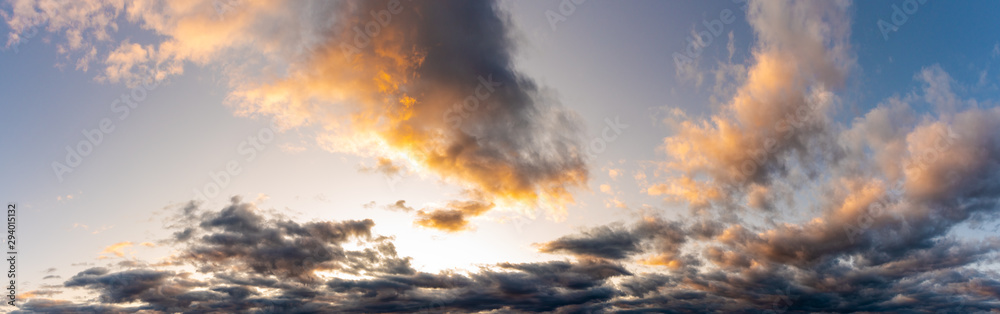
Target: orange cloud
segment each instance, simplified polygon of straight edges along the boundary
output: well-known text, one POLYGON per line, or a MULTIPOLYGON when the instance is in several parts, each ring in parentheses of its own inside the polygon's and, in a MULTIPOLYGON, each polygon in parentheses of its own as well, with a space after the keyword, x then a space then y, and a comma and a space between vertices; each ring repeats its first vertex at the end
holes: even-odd
POLYGON ((481 215, 495 206, 492 203, 488 204, 472 201, 452 201, 443 208, 431 209, 424 209, 417 212, 418 219, 414 223, 420 226, 437 229, 448 232, 456 232, 465 230, 469 228, 469 223, 468 218, 481 215))
POLYGON ((240 85, 228 100, 242 113, 271 115, 289 125, 321 124, 329 133, 320 137, 321 146, 332 151, 343 151, 376 157, 382 166, 399 162, 419 172, 428 171, 465 188, 474 200, 509 207, 544 208, 558 216, 573 199, 570 189, 582 187, 588 176, 577 135, 578 123, 574 115, 542 97, 536 86, 509 67, 510 45, 503 33, 504 23, 492 8, 475 8, 469 25, 438 26, 436 16, 459 13, 431 3, 405 3, 398 13, 388 14, 390 21, 371 34, 360 34, 354 27, 372 22, 370 12, 383 12, 392 2, 382 1, 344 8, 329 37, 308 55, 293 61, 291 75, 275 82, 240 85), (463 40, 473 37, 486 45, 465 45, 463 40), (435 13, 416 14, 424 10, 435 13))
POLYGON ((685 265, 683 261, 675 258, 675 256, 668 254, 662 254, 660 255, 656 255, 639 261, 640 264, 655 266, 661 266, 666 267, 670 269, 675 270, 679 269, 685 265))
POLYGON ((121 242, 113 244, 105 248, 101 253, 102 254, 109 253, 119 257, 124 257, 124 252, 123 250, 129 247, 133 246, 133 242, 129 241, 124 241, 126 242, 121 242))
MULTIPOLYGON (((703 120, 692 120, 676 123, 676 135, 664 139, 663 148, 669 159, 660 164, 660 169, 668 178, 665 183, 653 184, 646 189, 649 195, 663 195, 669 201, 685 201, 698 210, 716 204, 732 204, 739 201, 756 184, 756 191, 764 190, 793 163, 811 168, 816 154, 827 153, 815 147, 832 141, 827 135, 827 112, 837 100, 831 90, 842 85, 853 60, 848 48, 849 21, 845 5, 837 2, 794 2, 790 3, 750 2, 748 10, 748 19, 759 39, 753 52, 753 64, 746 70, 747 74, 721 112, 703 120)), ((766 208, 759 192, 755 197, 759 208, 766 208)))
MULTIPOLYGON (((239 116, 272 117, 280 128, 317 126, 319 146, 331 151, 357 154, 378 160, 381 169, 391 171, 397 167, 437 176, 466 190, 469 198, 506 208, 543 209, 556 218, 564 215, 565 206, 574 202, 572 190, 584 187, 588 177, 580 136, 582 120, 513 66, 514 41, 506 14, 489 1, 455 6, 437 2, 385 0, 358 2, 290 3, 278 1, 241 1, 220 11, 209 1, 168 1, 142 0, 129 3, 108 2, 91 7, 57 6, 50 12, 18 12, 17 16, 39 18, 46 14, 60 22, 48 27, 54 32, 105 34, 100 30, 115 29, 112 22, 122 15, 163 39, 151 45, 122 41, 97 57, 105 66, 97 79, 134 85, 148 78, 163 79, 183 72, 185 63, 216 66, 223 69, 232 91, 225 100, 239 116), (272 25, 298 25, 277 30, 272 25), (84 19, 97 14, 99 20, 84 19)), ((103 41, 86 38, 72 47, 91 48, 103 41)), ((34 25, 16 25, 17 33, 34 25)))

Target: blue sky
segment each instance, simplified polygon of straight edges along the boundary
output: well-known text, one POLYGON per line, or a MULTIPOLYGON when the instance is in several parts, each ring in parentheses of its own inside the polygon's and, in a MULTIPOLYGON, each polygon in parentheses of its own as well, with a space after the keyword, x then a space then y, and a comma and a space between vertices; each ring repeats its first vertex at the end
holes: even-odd
POLYGON ((73 3, 20 0, 0 4, 5 47, 0 54, 4 154, 0 158, 2 198, 20 206, 18 288, 22 310, 73 309, 182 311, 220 305, 206 301, 164 304, 144 290, 129 295, 107 279, 154 274, 151 286, 177 287, 182 273, 204 281, 168 297, 179 300, 224 286, 249 288, 262 308, 227 299, 224 309, 274 311, 288 288, 245 285, 222 279, 224 271, 246 271, 248 278, 289 280, 324 297, 294 299, 284 310, 315 308, 330 311, 406 311, 433 303, 442 310, 481 311, 506 308, 527 311, 665 309, 819 311, 891 311, 905 308, 937 310, 957 299, 965 310, 997 309, 996 228, 998 155, 1000 32, 993 26, 995 2, 892 1, 763 3, 738 1, 505 1, 455 5, 401 1, 401 13, 389 13, 393 0, 367 3, 251 1, 84 1, 73 3), (381 255, 359 274, 337 258, 319 263, 305 275, 279 266, 255 267, 261 250, 217 261, 191 252, 234 249, 210 241, 212 233, 251 236, 214 222, 229 217, 259 217, 291 239, 300 236, 274 222, 323 223, 348 231, 352 221, 372 220, 353 242, 327 239, 328 251, 373 246, 381 255), (471 283, 437 292, 423 285, 398 291, 400 300, 370 299, 336 305, 323 300, 347 298, 389 278, 451 275, 471 283), (566 291, 594 296, 580 301, 568 295, 536 304, 485 288, 509 275, 534 283, 541 292, 566 291), (447 110, 474 96, 483 76, 503 83, 457 126, 448 125, 447 110), (114 126, 71 173, 52 170, 106 119, 114 126), (713 32, 706 25, 722 26, 688 68, 678 68, 674 55, 687 50, 692 34, 713 32), (376 22, 382 9, 390 19, 368 45, 358 45, 353 26, 376 22), (491 306, 465 307, 465 296, 498 293, 491 306), (545 276, 584 276, 586 287, 562 287, 545 276), (609 267, 614 275, 574 273, 582 265, 609 267), (828 285, 801 278, 831 274, 848 278, 828 285), (123 117, 121 97, 145 94, 123 117), (893 23, 893 13, 907 17, 885 36, 878 23, 893 23), (879 199, 887 199, 889 215, 867 212, 879 199), (524 269, 560 264, 571 270, 536 273, 524 269), (224 182, 218 194, 198 202, 198 193, 224 182), (882 285, 854 281, 861 273, 880 277, 882 285), (772 143, 776 149, 755 162, 757 147, 772 143), (793 119, 800 125, 787 134, 776 126, 793 119), (656 288, 643 292, 632 288, 645 278, 656 288), (359 48, 357 56, 341 56, 344 44, 359 48), (690 283, 703 281, 730 288, 728 292, 690 283), (860 297, 857 290, 884 289, 884 294, 860 297), (745 283, 765 275, 776 279, 757 286, 745 283), (956 134, 940 148, 935 134, 956 134), (185 228, 202 232, 192 239, 178 236, 185 228), (349 282, 358 290, 322 290, 349 282), (148 85, 147 69, 156 70, 155 89, 148 85), (398 262, 405 261, 405 270, 378 268, 398 262), (783 295, 755 294, 760 289, 786 291, 783 295), (811 109, 809 118, 792 117, 802 108, 811 109), (960 263, 948 262, 951 253, 968 257, 960 263), (948 289, 911 284, 919 279, 948 289), (926 267, 901 268, 916 259, 926 267), (732 23, 712 22, 731 13, 732 23), (772 306, 782 296, 797 300, 772 306))

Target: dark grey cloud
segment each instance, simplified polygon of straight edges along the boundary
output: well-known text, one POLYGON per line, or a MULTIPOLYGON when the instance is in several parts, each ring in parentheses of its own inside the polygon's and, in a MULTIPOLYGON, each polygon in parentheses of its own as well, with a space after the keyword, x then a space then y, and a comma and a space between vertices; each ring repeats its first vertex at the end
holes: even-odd
POLYGON ((356 313, 387 312, 552 312, 556 313, 601 312, 647 313, 652 312, 905 312, 914 311, 973 312, 1000 309, 1000 273, 977 268, 976 264, 997 259, 1000 240, 962 241, 946 236, 931 237, 906 249, 881 250, 871 242, 859 242, 856 247, 818 255, 775 254, 763 246, 781 247, 780 242, 761 242, 761 235, 741 227, 703 221, 683 222, 650 217, 629 225, 615 224, 593 228, 546 243, 553 253, 568 253, 572 260, 484 265, 479 271, 464 273, 449 271, 430 273, 413 270, 409 258, 399 257, 391 238, 371 234, 371 220, 297 222, 264 214, 252 205, 234 197, 233 203, 217 211, 190 210, 188 222, 173 227, 193 230, 190 236, 170 239, 179 249, 176 262, 197 267, 195 273, 154 268, 149 262, 118 266, 119 270, 97 267, 83 270, 53 290, 82 289, 94 295, 88 303, 48 299, 55 293, 36 296, 20 307, 22 313, 136 312, 145 311, 182 312, 333 312, 356 313), (657 269, 659 260, 645 256, 666 256, 680 262, 658 271, 631 269, 620 262, 629 259, 642 259, 657 269), (359 277, 320 277, 314 271, 332 271, 359 277), (358 243, 359 249, 344 249, 343 243, 358 243))
POLYGON ((366 271, 383 271, 409 273, 413 271, 407 259, 397 258, 394 247, 388 238, 372 236, 371 229, 374 225, 373 220, 356 220, 336 222, 310 222, 301 224, 290 220, 268 220, 256 211, 253 205, 234 199, 232 204, 220 211, 201 214, 201 221, 196 230, 186 227, 184 233, 175 234, 175 240, 188 246, 178 259, 198 265, 201 271, 245 271, 263 275, 273 275, 305 282, 316 281, 315 270, 333 270, 351 273, 366 271), (351 240, 366 241, 374 246, 360 251, 344 250, 341 245, 351 240))
POLYGON ((540 244, 539 251, 549 253, 564 253, 584 257, 622 260, 637 254, 649 252, 655 252, 656 256, 648 260, 649 263, 667 265, 678 267, 685 265, 696 265, 700 263, 689 256, 682 256, 680 249, 693 234, 702 238, 705 233, 711 234, 716 231, 706 231, 706 228, 718 228, 710 224, 703 223, 688 227, 679 222, 664 221, 658 218, 650 217, 640 221, 629 227, 618 225, 596 227, 590 230, 583 231, 581 235, 564 236, 556 240, 540 244))
POLYGON ((82 271, 63 283, 63 289, 83 289, 94 294, 93 304, 34 298, 20 308, 25 312, 133 312, 144 311, 187 312, 239 311, 278 312, 407 312, 421 310, 446 311, 550 311, 610 300, 621 293, 609 285, 610 278, 632 276, 631 272, 619 264, 600 260, 556 261, 537 263, 501 263, 471 274, 448 272, 434 274, 414 271, 407 258, 398 257, 391 238, 372 235, 373 222, 369 220, 332 222, 326 221, 299 223, 264 215, 251 204, 233 197, 233 203, 218 211, 187 210, 190 226, 175 226, 192 231, 190 235, 169 240, 181 249, 174 262, 196 266, 196 273, 155 269, 147 263, 118 265, 122 270, 94 267, 82 271), (314 271, 336 271, 366 277, 358 280, 320 278, 314 271), (340 246, 349 241, 363 244, 363 248, 349 251, 340 246))
POLYGON ((496 269, 485 270, 468 276, 451 273, 432 274, 422 273, 406 276, 389 276, 367 280, 333 280, 327 283, 331 289, 344 297, 346 310, 364 312, 409 312, 422 310, 468 312, 499 310, 504 311, 552 311, 568 306, 575 306, 605 301, 619 294, 606 284, 609 278, 632 275, 620 265, 597 261, 575 262, 553 262, 542 263, 498 264, 496 269))
POLYGON ((566 236, 553 241, 541 244, 540 251, 548 253, 566 253, 578 255, 612 259, 623 259, 632 254, 640 252, 639 244, 642 239, 639 238, 629 230, 619 226, 602 226, 589 230, 585 231, 579 236, 566 236))

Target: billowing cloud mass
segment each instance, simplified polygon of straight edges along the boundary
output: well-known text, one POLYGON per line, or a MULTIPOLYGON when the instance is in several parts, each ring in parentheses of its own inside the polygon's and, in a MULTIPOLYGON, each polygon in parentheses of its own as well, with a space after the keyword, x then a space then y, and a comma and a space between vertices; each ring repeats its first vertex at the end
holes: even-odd
MULTIPOLYGON (((708 262, 674 265, 668 273, 648 273, 622 279, 617 286, 623 296, 601 305, 603 309, 628 309, 640 311, 750 311, 799 312, 831 311, 840 312, 875 311, 900 311, 917 307, 932 311, 986 311, 1000 306, 996 299, 998 291, 995 271, 982 271, 970 266, 995 259, 1000 239, 994 238, 979 242, 963 242, 948 238, 929 240, 920 247, 887 250, 867 245, 857 245, 855 250, 829 250, 824 258, 818 258, 786 249, 789 244, 799 240, 772 236, 776 231, 754 234, 735 224, 721 231, 721 225, 710 226, 703 223, 657 222, 672 235, 671 240, 652 241, 646 228, 652 219, 631 228, 607 229, 601 228, 542 244, 542 251, 560 251, 621 262, 638 258, 647 253, 676 255, 680 251, 690 252, 691 260, 708 262)), ((822 244, 807 239, 801 241, 813 245, 822 244)))
MULTIPOLYGON (((814 171, 837 156, 837 151, 831 151, 830 120, 827 115, 838 100, 833 90, 841 86, 854 62, 849 47, 848 1, 802 2, 777 2, 755 1, 749 3, 747 18, 754 30, 758 40, 753 52, 753 61, 743 82, 721 112, 706 120, 684 121, 677 127, 676 135, 665 139, 663 149, 669 158, 660 168, 672 179, 648 187, 647 192, 652 195, 664 195, 667 200, 689 203, 695 210, 713 206, 732 206, 747 194, 775 192, 772 184, 788 175, 792 166, 801 166, 806 171, 814 171)), ((766 203, 758 196, 755 204, 764 209, 766 203)))
MULTIPOLYGON (((784 291, 800 300, 789 301, 789 309, 808 311, 890 311, 916 306, 930 310, 944 309, 938 299, 962 305, 977 304, 966 310, 997 309, 996 290, 973 288, 973 282, 995 282, 996 272, 979 269, 979 263, 996 259, 1000 239, 992 237, 977 241, 962 241, 949 234, 958 226, 968 226, 996 220, 1000 195, 1000 112, 999 108, 982 109, 975 100, 963 100, 953 93, 954 80, 938 66, 929 66, 913 77, 924 85, 920 91, 888 99, 848 125, 839 125, 831 120, 838 101, 833 91, 843 85, 853 64, 847 40, 849 25, 847 2, 794 2, 788 4, 762 1, 749 3, 748 19, 758 38, 748 74, 727 105, 709 120, 682 122, 675 135, 663 140, 667 160, 661 163, 661 182, 648 185, 647 192, 689 205, 698 216, 727 218, 728 227, 708 241, 694 241, 679 250, 699 253, 719 273, 714 277, 699 269, 689 269, 683 282, 696 282, 697 290, 711 294, 750 296, 747 301, 756 302, 751 291, 784 291), (760 209, 814 217, 798 223, 766 221, 761 225, 746 217, 760 209), (910 108, 921 102, 939 110, 922 116, 910 108)), ((643 239, 643 232, 632 231, 627 233, 589 232, 582 238, 566 238, 543 244, 541 249, 580 252, 589 244, 606 243, 612 239, 643 239)), ((676 256, 677 248, 667 247, 645 251, 676 256)))
POLYGON ((514 70, 511 61, 513 42, 505 15, 489 2, 382 2, 341 5, 324 43, 291 66, 289 78, 265 84, 241 86, 229 99, 246 112, 275 115, 281 120, 296 123, 320 123, 336 132, 320 138, 322 143, 336 151, 371 150, 387 158, 398 157, 419 169, 427 169, 462 184, 477 201, 507 205, 546 206, 557 210, 573 199, 567 189, 584 183, 587 174, 577 137, 579 127, 575 115, 566 111, 542 94, 534 83, 514 70), (335 119, 326 118, 335 111, 344 111, 335 119))
POLYGON ((90 311, 113 312, 161 311, 170 312, 254 311, 259 312, 347 312, 479 311, 500 310, 538 311, 583 308, 592 303, 605 301, 620 294, 608 285, 610 278, 634 275, 620 264, 601 260, 559 261, 536 263, 498 263, 475 273, 464 274, 451 271, 435 274, 415 271, 410 265, 410 259, 398 256, 391 238, 371 234, 373 220, 298 222, 265 215, 254 205, 234 197, 231 204, 218 211, 204 211, 193 203, 178 209, 182 215, 174 225, 181 230, 168 242, 180 249, 158 268, 126 265, 121 269, 94 267, 82 271, 63 283, 62 289, 83 288, 94 293, 93 303, 77 303, 34 296, 21 308, 21 312, 56 312, 73 313, 90 311), (347 274, 358 279, 344 279, 347 274))
POLYGON ((398 256, 392 238, 372 234, 373 220, 297 222, 265 214, 253 205, 234 197, 231 204, 220 210, 204 210, 194 203, 179 207, 178 232, 165 242, 178 250, 158 263, 130 263, 84 269, 44 295, 32 295, 19 310, 23 312, 209 312, 213 311, 270 312, 528 312, 549 311, 559 313, 629 311, 781 311, 798 312, 823 311, 898 311, 911 308, 917 301, 923 309, 955 312, 986 311, 1000 307, 1000 285, 995 272, 966 266, 996 258, 1000 238, 968 243, 945 237, 905 248, 858 244, 853 249, 830 250, 824 255, 809 253, 788 254, 790 245, 803 240, 778 236, 787 230, 753 234, 740 226, 709 222, 681 222, 652 217, 635 224, 600 227, 538 245, 543 252, 571 254, 572 260, 484 265, 476 272, 445 271, 437 273, 421 272, 410 266, 410 258, 398 256), (49 295, 82 288, 94 296, 85 303, 51 299, 49 295), (661 262, 629 267, 630 260, 661 262))
POLYGON ((66 57, 81 55, 76 52, 110 46, 102 58, 105 66, 96 79, 133 85, 182 73, 186 63, 216 67, 226 73, 232 90, 226 101, 239 115, 271 117, 283 128, 318 126, 317 141, 329 151, 359 154, 379 160, 373 171, 397 176, 405 169, 432 173, 463 188, 469 200, 522 210, 543 209, 554 218, 565 216, 565 206, 573 202, 571 190, 583 186, 588 176, 580 142, 581 124, 578 117, 513 67, 512 56, 516 41, 506 14, 491 1, 296 1, 197 1, 185 2, 150 0, 125 3, 118 1, 88 1, 84 4, 50 5, 46 2, 19 1, 4 17, 12 27, 11 42, 32 27, 45 27, 47 31, 81 35, 82 39, 67 44, 66 57), (121 16, 164 38, 156 44, 107 43, 121 16))
POLYGON ((954 226, 974 217, 981 221, 996 215, 1000 153, 1000 109, 979 109, 974 101, 964 102, 951 91, 952 79, 937 66, 927 67, 914 78, 924 83, 923 91, 889 99, 847 126, 837 125, 829 116, 837 99, 830 89, 841 86, 853 64, 846 41, 849 23, 847 2, 794 2, 787 6, 768 2, 750 2, 748 18, 759 39, 748 75, 727 106, 709 122, 684 122, 676 135, 665 139, 664 149, 669 159, 661 165, 668 180, 650 185, 647 192, 688 203, 698 213, 711 215, 715 209, 727 213, 740 209, 775 209, 775 199, 787 198, 782 185, 796 184, 795 193, 808 196, 778 207, 780 211, 820 215, 801 223, 770 223, 768 227, 754 228, 749 220, 731 226, 717 239, 738 252, 711 252, 722 261, 763 263, 770 262, 806 268, 847 258, 887 263, 948 240, 944 237, 954 226), (934 115, 918 117, 909 104, 923 100, 937 108, 953 108, 934 115), (804 182, 817 187, 809 191, 804 182))

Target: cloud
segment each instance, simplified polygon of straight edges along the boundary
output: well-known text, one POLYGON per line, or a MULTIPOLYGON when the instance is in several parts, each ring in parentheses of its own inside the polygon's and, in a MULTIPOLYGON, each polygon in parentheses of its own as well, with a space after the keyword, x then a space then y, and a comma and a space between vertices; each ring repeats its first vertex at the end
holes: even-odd
MULTIPOLYGON (((414 211, 414 208, 407 205, 405 200, 399 200, 393 203, 380 206, 381 208, 392 211, 409 212, 414 211)), ((364 208, 375 208, 376 204, 374 201, 368 203, 363 205, 364 208)))
POLYGON ((111 41, 111 34, 119 29, 115 19, 122 11, 124 3, 120 1, 85 1, 63 2, 33 1, 12 1, 10 11, 0 11, 0 15, 9 27, 8 39, 4 48, 14 47, 44 31, 57 32, 62 32, 66 41, 55 41, 58 51, 68 57, 75 52, 79 57, 76 62, 77 68, 86 70, 88 64, 93 58, 93 53, 96 43, 111 41))
MULTIPOLYGON (((697 241, 683 240, 680 252, 700 251, 701 257, 726 274, 725 278, 693 277, 687 267, 674 268, 689 275, 685 279, 707 295, 740 296, 736 303, 721 302, 719 309, 760 306, 770 301, 751 291, 784 291, 810 299, 794 303, 816 304, 816 308, 790 306, 803 311, 893 311, 916 299, 931 309, 941 304, 908 293, 949 296, 952 292, 911 284, 912 278, 922 277, 951 282, 935 276, 953 271, 973 275, 971 265, 996 256, 996 239, 962 242, 948 235, 959 224, 994 220, 997 216, 1000 125, 997 108, 983 109, 955 94, 954 80, 937 64, 921 70, 914 78, 923 85, 920 91, 890 98, 846 126, 831 119, 838 100, 833 91, 842 86, 854 65, 849 43, 849 2, 793 2, 789 3, 749 2, 748 19, 757 39, 747 75, 724 107, 709 119, 679 121, 676 134, 663 140, 667 160, 659 164, 661 181, 647 185, 647 193, 687 204, 697 215, 722 218, 728 225, 697 241), (797 223, 740 218, 754 208, 774 217, 787 212, 805 217, 797 223), (903 293, 860 296, 857 291, 870 287, 903 293), (919 103, 936 110, 922 115, 910 109, 919 103)), ((677 257, 676 250, 646 250, 651 253, 677 257)))
POLYGON ((596 262, 571 263, 565 262, 545 262, 547 263, 497 264, 498 270, 486 270, 471 276, 448 274, 433 275, 424 273, 408 277, 393 277, 368 280, 334 280, 327 284, 334 290, 344 296, 357 296, 344 304, 345 309, 364 312, 388 312, 429 310, 434 311, 456 311, 471 312, 497 310, 537 312, 571 308, 593 302, 599 302, 615 296, 616 292, 603 284, 609 278, 631 274, 619 265, 596 262))
POLYGON ((611 186, 607 184, 601 184, 599 187, 599 188, 601 192, 611 194, 611 186))
MULTIPOLYGON (((612 237, 594 232, 560 238, 552 246, 568 253, 630 249, 616 256, 699 254, 695 259, 709 262, 701 268, 674 267, 669 275, 643 280, 628 277, 621 286, 636 299, 611 301, 612 305, 647 311, 689 309, 716 311, 742 311, 747 309, 801 312, 828 311, 892 311, 911 310, 976 312, 1000 308, 990 297, 997 272, 981 270, 978 265, 997 259, 1000 241, 996 236, 975 240, 958 240, 951 234, 957 226, 995 221, 1000 200, 997 179, 1000 169, 1000 109, 979 109, 974 100, 961 100, 949 86, 951 79, 937 66, 931 66, 916 77, 924 84, 921 91, 889 99, 848 126, 831 128, 817 151, 825 151, 827 170, 810 185, 800 185, 798 193, 812 193, 815 203, 790 203, 784 206, 786 211, 816 215, 800 223, 768 223, 760 227, 748 219, 734 219, 726 225, 700 226, 684 224, 667 230, 700 230, 696 232, 679 233, 672 247, 641 246, 636 250, 633 242, 601 242, 612 237), (921 116, 909 108, 921 101, 942 112, 921 116)), ((705 202, 688 202, 695 208, 726 204, 777 210, 771 189, 779 186, 768 180, 721 182, 696 176, 682 178, 664 191, 685 191, 671 188, 690 186, 715 193, 705 202), (746 192, 746 198, 725 199, 735 191, 746 192)), ((768 175, 807 172, 809 164, 791 163, 768 175)), ((704 157, 694 153, 685 157, 704 157)))
POLYGON ((156 288, 164 284, 167 279, 171 277, 172 273, 147 270, 136 270, 126 271, 110 274, 108 270, 103 268, 92 268, 77 274, 63 284, 67 287, 85 286, 89 288, 100 291, 100 296, 102 301, 108 303, 122 303, 137 300, 142 294, 150 292, 151 289, 156 288))
MULTIPOLYGON (((965 100, 954 93, 952 78, 938 66, 930 66, 915 77, 923 88, 905 96, 889 98, 862 117, 845 126, 826 125, 823 134, 814 134, 807 152, 820 152, 826 169, 821 176, 807 177, 811 184, 798 184, 796 191, 810 196, 814 202, 782 202, 772 190, 786 188, 774 179, 794 180, 794 174, 808 173, 811 166, 805 162, 785 163, 763 177, 726 182, 723 177, 697 175, 680 177, 650 190, 685 197, 694 209, 742 207, 764 209, 773 214, 789 212, 807 216, 798 223, 766 221, 760 226, 751 219, 723 219, 719 221, 640 223, 630 228, 619 225, 602 226, 540 245, 542 252, 565 253, 581 257, 639 261, 652 266, 665 266, 669 272, 652 274, 647 278, 624 278, 620 290, 633 298, 614 299, 601 306, 639 311, 784 311, 799 312, 836 311, 840 312, 913 310, 973 312, 1000 309, 1000 305, 989 297, 995 293, 996 272, 978 267, 999 257, 1000 238, 958 240, 953 232, 959 225, 976 226, 998 218, 1000 155, 1000 110, 979 108, 976 100, 965 100), (910 108, 923 102, 940 111, 921 115, 910 108), (657 232, 641 232, 644 223, 652 230, 664 230, 670 236, 657 236, 657 232), (695 267, 682 263, 686 260, 703 261, 695 267)), ((690 160, 713 158, 698 150, 679 155, 690 160)), ((734 138, 706 136, 704 141, 726 141, 734 138)))
POLYGON ((610 169, 608 170, 608 174, 613 180, 616 179, 621 175, 622 171, 621 169, 610 169))
POLYGON ((654 217, 647 217, 630 227, 618 226, 603 226, 588 230, 577 236, 565 236, 550 242, 538 244, 539 251, 547 253, 559 253, 575 255, 580 258, 594 258, 618 260, 624 260, 643 253, 653 253, 639 260, 645 264, 667 266, 675 269, 687 265, 696 265, 701 264, 690 256, 685 256, 681 253, 681 249, 688 240, 701 230, 692 230, 678 222, 673 222, 654 217))
POLYGON ((387 10, 389 3, 373 2, 357 8, 349 7, 337 14, 341 19, 333 28, 320 49, 302 61, 300 71, 281 81, 236 90, 231 100, 248 113, 276 115, 284 121, 322 124, 334 132, 319 138, 326 148, 337 151, 348 150, 407 162, 419 171, 429 171, 466 188, 473 200, 488 203, 548 208, 558 214, 572 198, 569 188, 580 187, 586 181, 587 173, 579 140, 580 124, 577 116, 563 108, 532 81, 515 70, 510 63, 513 47, 505 15, 491 3, 405 3, 367 44, 353 29, 371 22, 370 11, 387 10), (316 120, 334 108, 313 100, 349 104, 343 119, 316 120))
POLYGON ((665 243, 674 245, 641 245, 634 235, 643 233, 642 223, 628 229, 617 225, 605 226, 586 231, 577 236, 568 236, 546 244, 556 250, 577 255, 618 259, 650 253, 660 254, 678 251, 676 244, 688 244, 692 247, 704 247, 699 259, 711 262, 707 265, 668 267, 672 271, 667 273, 658 272, 623 278, 617 286, 623 297, 612 299, 599 305, 603 309, 628 309, 632 311, 784 311, 797 312, 836 311, 840 312, 913 310, 972 311, 994 309, 1000 305, 990 298, 995 292, 997 273, 979 271, 974 265, 994 259, 1000 246, 1000 239, 994 237, 979 241, 961 241, 947 237, 940 237, 903 248, 882 249, 860 245, 852 250, 828 251, 828 255, 818 256, 810 254, 808 245, 799 246, 789 254, 784 253, 781 242, 797 241, 819 246, 822 239, 813 240, 812 236, 803 232, 784 238, 760 239, 782 230, 773 230, 756 233, 749 232, 739 225, 731 225, 723 232, 718 231, 719 226, 708 227, 703 223, 687 224, 671 221, 672 230, 689 230, 665 243))
POLYGON ((169 239, 177 250, 169 259, 179 263, 132 263, 117 270, 96 266, 81 271, 59 286, 33 296, 17 311, 24 312, 254 311, 273 312, 399 312, 431 311, 474 312, 507 311, 595 312, 718 311, 735 312, 778 311, 801 312, 828 311, 840 312, 925 310, 932 311, 971 312, 1000 308, 995 298, 1000 290, 997 273, 973 266, 997 258, 1000 239, 990 238, 980 241, 962 241, 946 236, 924 238, 919 245, 877 247, 866 242, 833 251, 819 238, 793 226, 753 232, 740 225, 703 220, 683 222, 650 217, 628 225, 615 224, 600 226, 538 245, 543 252, 572 255, 573 260, 483 265, 476 271, 421 272, 410 267, 410 258, 398 256, 391 238, 371 234, 372 220, 297 222, 264 214, 253 205, 236 198, 219 211, 203 210, 192 204, 177 206, 176 228, 193 230, 189 236, 169 239), (67 289, 82 289, 98 297, 90 301, 74 302, 48 298, 67 289), (628 261, 646 262, 647 266, 629 266, 628 261))
POLYGON ((362 166, 361 169, 362 171, 376 173, 380 173, 388 177, 397 176, 401 174, 404 170, 401 166, 394 164, 392 160, 383 157, 377 159, 376 165, 369 167, 362 166))
POLYGON ((394 259, 394 248, 387 238, 373 238, 370 232, 375 223, 370 220, 331 222, 313 222, 301 224, 290 221, 268 221, 257 212, 251 203, 238 203, 239 199, 234 199, 234 203, 217 213, 207 213, 203 215, 197 229, 189 233, 177 234, 176 240, 189 246, 177 258, 184 262, 198 264, 203 271, 238 271, 264 275, 269 274, 305 282, 318 280, 315 271, 333 271, 354 274, 366 271, 412 272, 407 259, 394 259), (347 251, 340 245, 352 239, 364 240, 377 246, 365 251, 347 251))
POLYGON ((629 255, 640 251, 639 245, 640 239, 638 238, 628 230, 618 227, 603 226, 590 230, 586 231, 580 236, 563 237, 553 241, 540 244, 539 251, 547 253, 568 253, 576 255, 612 259, 623 259, 629 255))
POLYGON ((109 253, 113 254, 118 257, 124 257, 124 252, 122 251, 126 248, 133 246, 133 243, 129 241, 124 241, 126 242, 121 242, 113 244, 105 248, 101 253, 109 253))
POLYGON ((508 208, 543 209, 553 217, 564 217, 566 205, 574 202, 571 190, 583 187, 589 177, 581 144, 582 120, 513 65, 515 38, 508 15, 493 1, 471 3, 463 1, 432 2, 385 0, 361 3, 321 1, 282 3, 270 1, 246 1, 217 10, 215 1, 182 2, 151 0, 129 3, 110 0, 55 6, 25 2, 3 16, 16 35, 49 19, 47 30, 54 33, 95 35, 81 37, 80 47, 107 47, 98 56, 105 66, 97 79, 134 85, 149 79, 160 80, 183 72, 185 64, 218 67, 225 74, 231 89, 226 101, 238 115, 273 117, 282 128, 318 126, 317 140, 326 150, 370 156, 378 161, 377 171, 395 175, 403 168, 430 173, 467 190, 467 198, 508 208), (108 43, 121 16, 158 36, 159 41, 148 45, 125 41, 108 43), (276 30, 272 25, 297 25, 276 30))
POLYGON ((556 261, 533 263, 497 263, 475 273, 461 274, 450 271, 434 274, 414 271, 409 265, 409 258, 398 257, 391 239, 371 234, 372 220, 296 222, 263 215, 254 205, 234 198, 232 203, 218 211, 206 211, 190 206, 179 206, 179 227, 190 228, 195 236, 177 237, 170 239, 179 250, 171 259, 195 267, 193 273, 185 268, 169 269, 144 263, 124 265, 125 269, 117 271, 102 267, 92 267, 78 273, 64 283, 62 289, 82 288, 97 295, 94 304, 48 299, 36 294, 19 309, 23 312, 239 311, 292 312, 312 311, 329 312, 395 312, 424 310, 479 311, 499 310, 546 311, 579 307, 592 302, 603 302, 619 294, 609 284, 609 278, 633 275, 620 264, 598 260, 556 261), (359 249, 347 249, 342 245, 355 242, 359 249), (351 274, 353 279, 344 279, 343 274, 351 274))
POLYGON ((832 91, 842 85, 854 63, 848 40, 850 25, 848 10, 849 2, 842 1, 777 3, 752 1, 749 5, 747 18, 757 38, 751 65, 743 82, 720 112, 704 120, 689 120, 678 123, 675 135, 664 139, 663 149, 670 158, 659 166, 669 180, 651 185, 646 189, 649 195, 662 195, 669 201, 689 203, 693 209, 702 210, 713 206, 732 207, 754 184, 766 187, 787 175, 791 165, 801 165, 812 171, 818 171, 818 164, 836 156, 836 151, 831 151, 828 113, 838 100, 832 91))
POLYGON ((437 229, 449 232, 456 232, 468 229, 468 218, 481 215, 493 208, 495 205, 491 203, 485 203, 474 201, 452 201, 442 208, 426 208, 416 212, 418 218, 414 223, 420 226, 437 229))
POLYGON ((126 82, 138 82, 144 78, 139 77, 135 68, 143 65, 149 62, 151 58, 155 53, 152 46, 143 47, 142 45, 131 43, 126 39, 115 49, 109 53, 105 60, 106 67, 99 79, 113 83, 126 82))
POLYGON ((44 296, 46 297, 61 293, 61 291, 55 290, 34 290, 30 291, 27 291, 19 294, 16 296, 26 299, 36 298, 40 296, 44 296))

